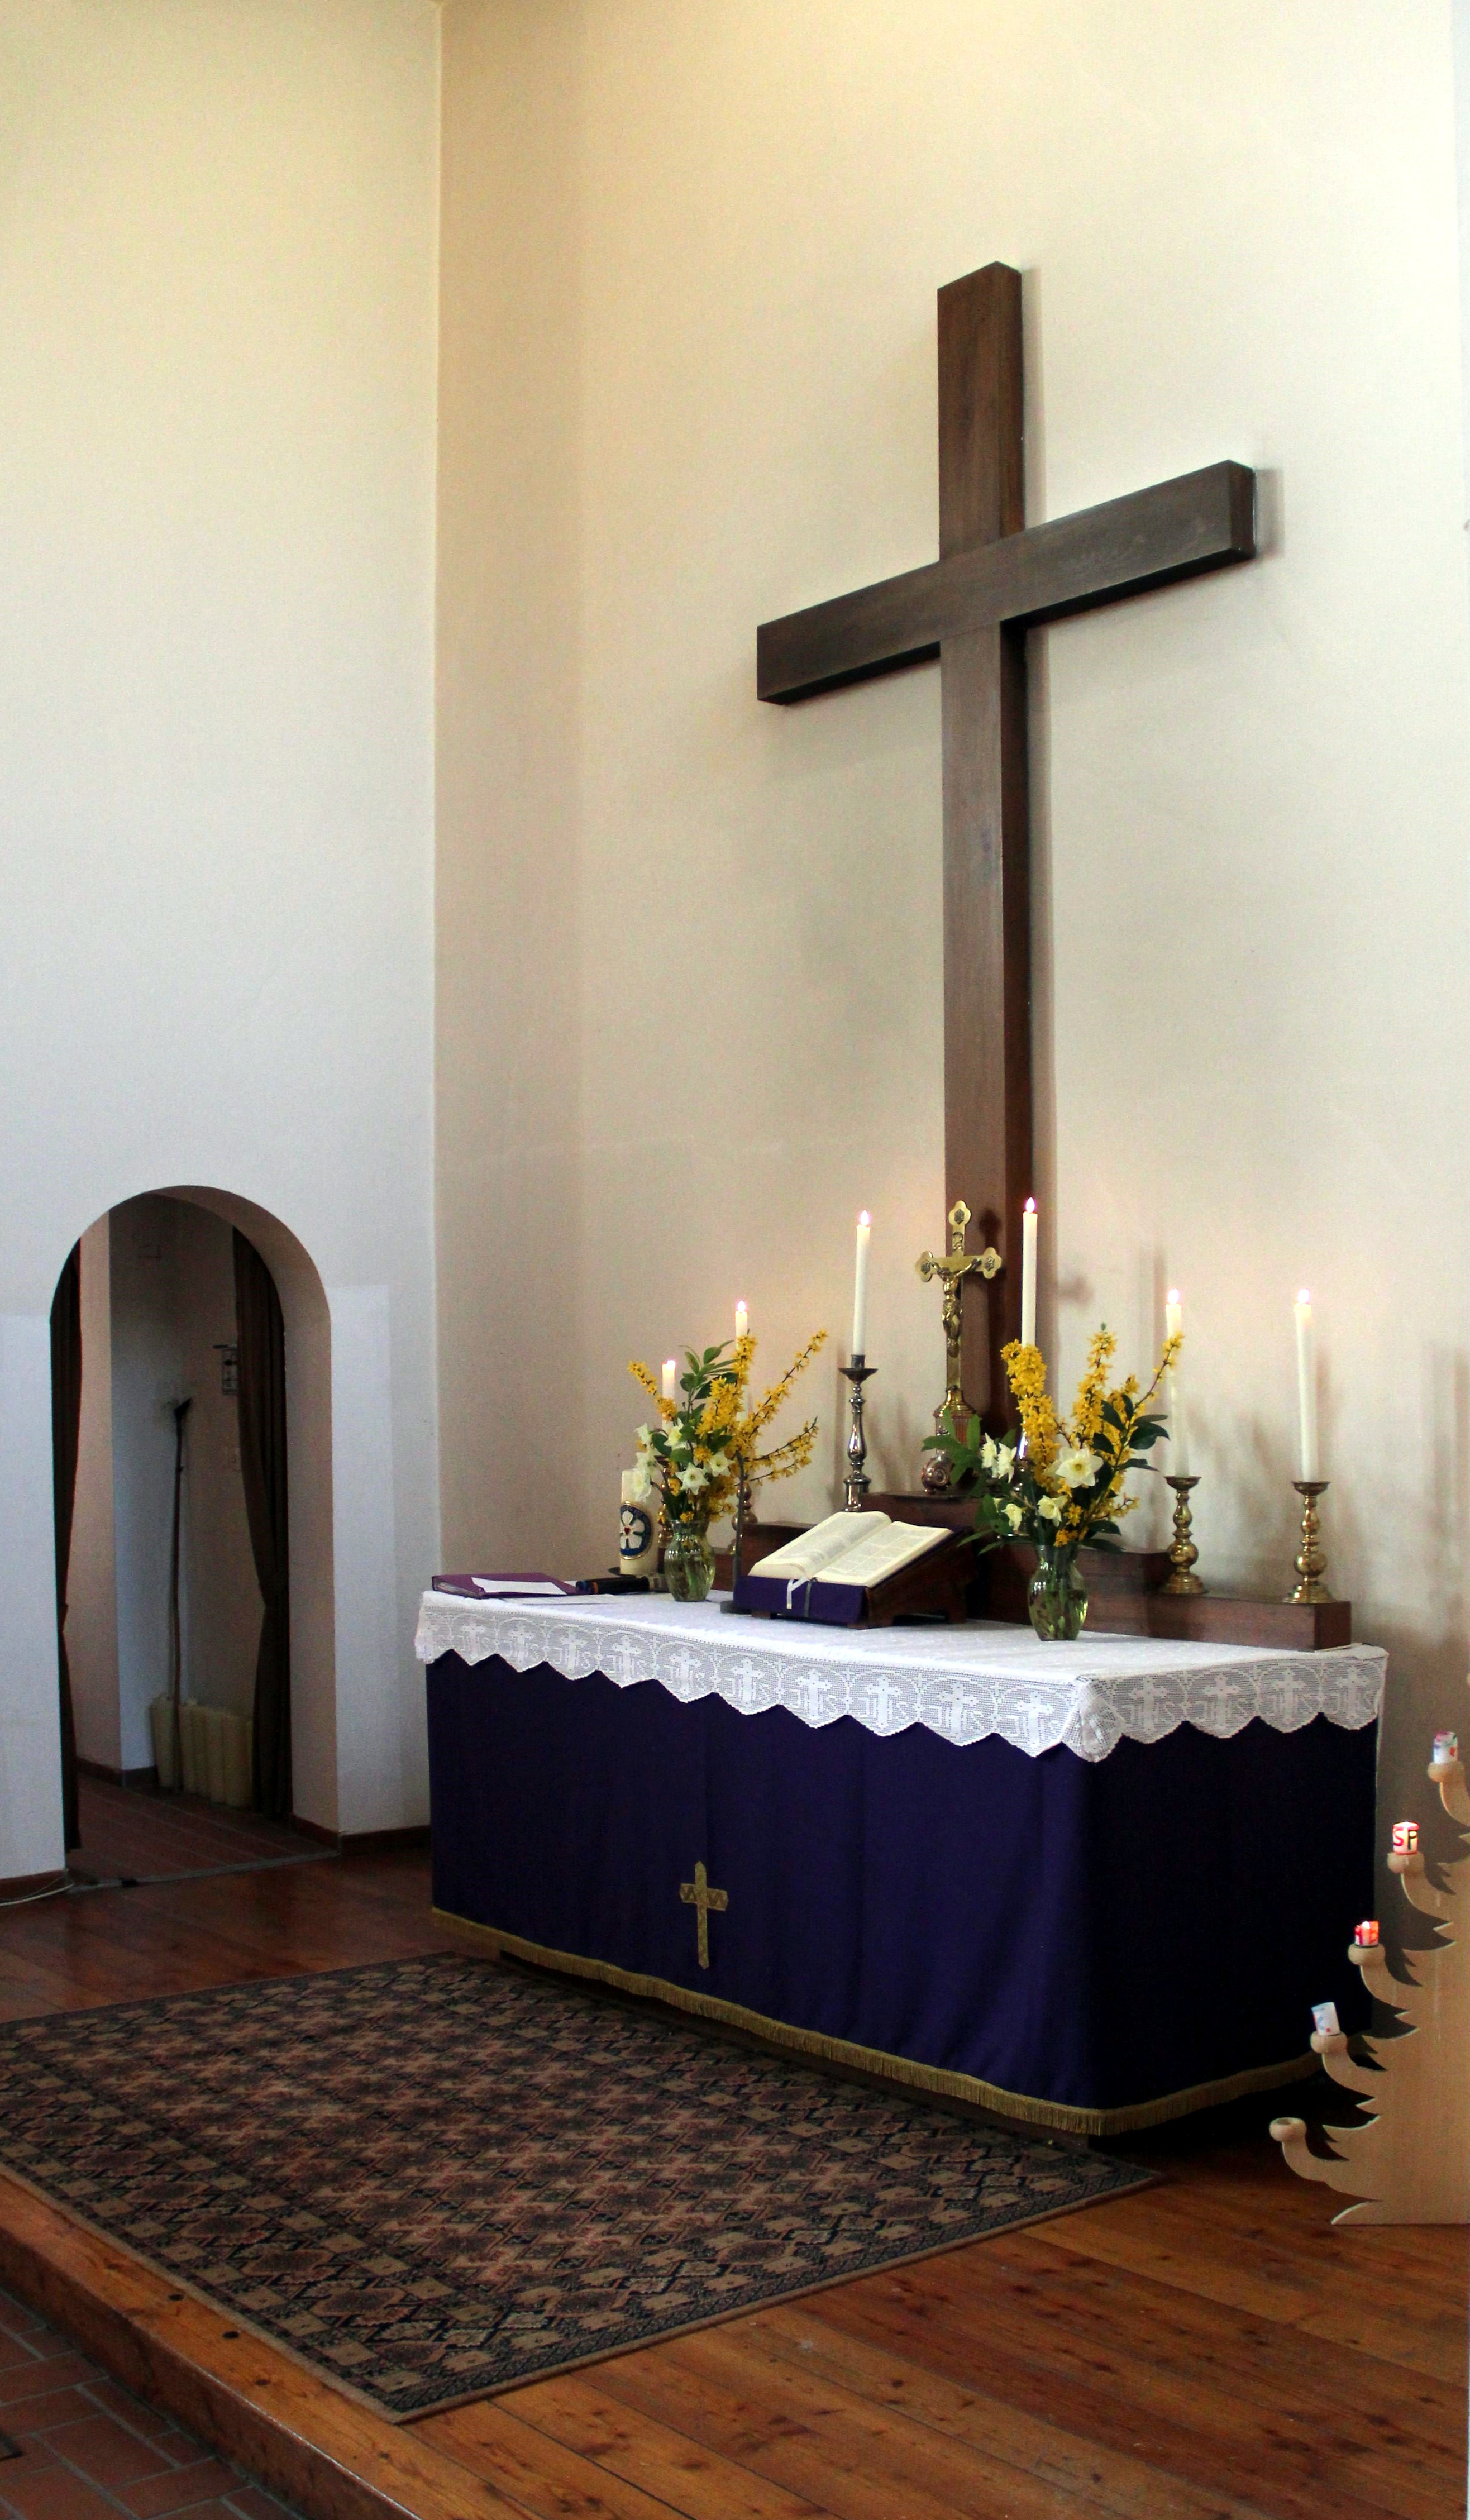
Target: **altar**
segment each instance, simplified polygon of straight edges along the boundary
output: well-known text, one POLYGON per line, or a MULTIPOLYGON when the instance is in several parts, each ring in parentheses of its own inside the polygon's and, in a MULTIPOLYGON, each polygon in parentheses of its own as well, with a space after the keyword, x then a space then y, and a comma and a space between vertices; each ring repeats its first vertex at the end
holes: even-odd
POLYGON ((1310 2072, 1310 2005, 1331 1999, 1349 2028, 1366 2017, 1360 1979, 1344 1957, 1353 1922, 1371 1908, 1375 1747, 1387 1657, 1366 1644, 1304 1653, 1104 1635, 1047 1644, 1018 1627, 798 1632, 658 1597, 483 1603, 427 1592, 416 1641, 427 1677, 435 1911, 492 1947, 755 2030, 783 2044, 1077 2135, 1115 2135, 1310 2072))

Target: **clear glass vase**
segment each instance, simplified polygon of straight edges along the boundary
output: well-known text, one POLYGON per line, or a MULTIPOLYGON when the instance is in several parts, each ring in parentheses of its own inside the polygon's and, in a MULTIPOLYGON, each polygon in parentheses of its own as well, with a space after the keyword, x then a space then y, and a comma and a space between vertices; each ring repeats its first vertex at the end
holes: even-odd
POLYGON ((699 1602, 706 1598, 711 1589, 715 1570, 713 1550, 707 1536, 707 1524, 681 1521, 671 1526, 665 1545, 663 1560, 663 1574, 669 1596, 680 1602, 699 1602))
POLYGON ((1081 1633, 1088 1611, 1088 1595, 1077 1574, 1073 1550, 1039 1549, 1038 1563, 1028 1589, 1028 1611, 1036 1636, 1047 1642, 1074 1642, 1081 1633))

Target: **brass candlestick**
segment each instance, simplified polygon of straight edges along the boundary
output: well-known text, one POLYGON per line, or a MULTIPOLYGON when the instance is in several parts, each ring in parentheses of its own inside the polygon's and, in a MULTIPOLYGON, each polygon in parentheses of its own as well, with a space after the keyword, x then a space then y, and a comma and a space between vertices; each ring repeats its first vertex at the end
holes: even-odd
POLYGON ((1323 1480, 1299 1480, 1292 1483, 1304 1502, 1301 1550, 1294 1562, 1300 1581, 1289 1598, 1295 1602, 1315 1603, 1331 1601, 1334 1598, 1321 1579, 1325 1571, 1326 1559, 1321 1548, 1316 1500, 1325 1493, 1329 1483, 1323 1480))
POLYGON ((847 1444, 848 1469, 845 1481, 845 1511, 856 1512, 863 1511, 863 1501, 871 1484, 866 1472, 867 1446, 864 1425, 865 1395, 863 1385, 876 1370, 868 1365, 862 1353, 855 1353, 849 1365, 838 1370, 852 1385, 850 1403, 852 1424, 847 1444))
POLYGON ((742 1453, 736 1461, 736 1497, 732 1551, 731 1598, 720 1604, 725 1614, 750 1615, 737 1604, 735 1598, 742 1571, 743 1545, 746 1529, 754 1517, 748 1462, 742 1453))
POLYGON ((1192 1517, 1188 1496, 1198 1481, 1197 1475, 1171 1474, 1166 1482, 1176 1495, 1173 1539, 1168 1552, 1171 1571, 1162 1588, 1163 1594, 1173 1596, 1201 1596, 1207 1589, 1194 1570, 1199 1552, 1192 1540, 1192 1517))

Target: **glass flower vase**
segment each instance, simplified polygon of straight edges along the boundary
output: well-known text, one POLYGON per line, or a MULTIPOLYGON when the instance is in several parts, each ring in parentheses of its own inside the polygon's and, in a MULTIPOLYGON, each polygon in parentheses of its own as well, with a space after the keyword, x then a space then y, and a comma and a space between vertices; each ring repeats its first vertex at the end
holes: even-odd
POLYGON ((706 1598, 711 1589, 714 1575, 714 1552, 707 1536, 707 1524, 702 1521, 680 1521, 670 1527, 664 1550, 663 1574, 669 1596, 680 1602, 700 1602, 706 1598))
POLYGON ((1089 1605, 1088 1595, 1077 1574, 1074 1550, 1041 1547, 1038 1551, 1038 1564, 1028 1587, 1028 1612, 1036 1636, 1047 1642, 1074 1642, 1082 1631, 1089 1605))

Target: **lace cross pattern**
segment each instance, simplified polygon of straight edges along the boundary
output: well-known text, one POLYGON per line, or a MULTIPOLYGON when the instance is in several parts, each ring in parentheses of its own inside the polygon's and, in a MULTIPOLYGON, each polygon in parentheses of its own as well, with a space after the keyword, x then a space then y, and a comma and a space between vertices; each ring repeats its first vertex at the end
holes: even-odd
POLYGON ((947 1630, 849 1630, 729 1618, 715 1602, 684 1606, 660 1597, 483 1603, 429 1591, 423 1599, 415 1650, 426 1664, 451 1651, 470 1665, 498 1656, 520 1673, 545 1664, 571 1681, 600 1672, 622 1688, 654 1681, 685 1703, 713 1693, 747 1715, 780 1705, 813 1728, 848 1716, 881 1736, 920 1724, 958 1746, 996 1735, 1032 1757, 1060 1744, 1092 1763, 1106 1757, 1123 1738, 1153 1743, 1185 1723, 1218 1738, 1229 1738, 1257 1717, 1279 1732, 1294 1732, 1320 1715, 1344 1729, 1362 1729, 1380 1712, 1387 1659, 1384 1649, 1364 1644, 1302 1652, 1096 1635, 1071 1644, 1040 1642, 1028 1629, 995 1625, 947 1630))

